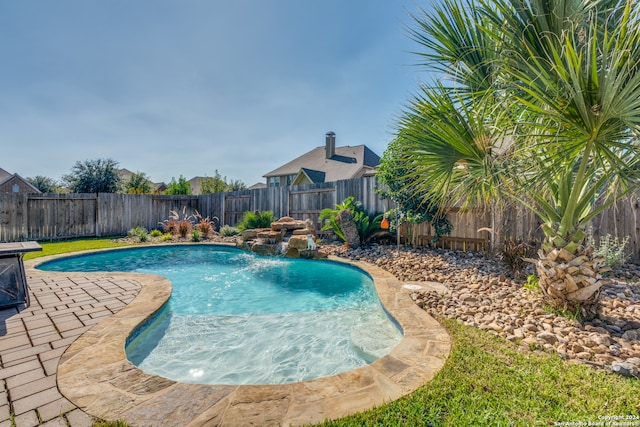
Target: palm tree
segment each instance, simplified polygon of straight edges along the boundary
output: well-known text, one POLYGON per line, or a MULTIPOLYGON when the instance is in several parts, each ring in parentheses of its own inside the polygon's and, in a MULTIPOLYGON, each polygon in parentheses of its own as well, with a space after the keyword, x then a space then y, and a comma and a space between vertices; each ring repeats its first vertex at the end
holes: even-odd
POLYGON ((441 79, 433 85, 423 87, 404 112, 398 126, 399 160, 412 171, 411 186, 440 207, 460 203, 467 206, 514 201, 535 212, 542 220, 545 237, 536 265, 540 286, 549 303, 557 308, 579 313, 586 318, 594 316, 605 269, 604 261, 593 258, 593 249, 585 245, 585 227, 592 218, 638 186, 640 111, 640 1, 582 0, 444 0, 444 6, 415 18, 418 25, 411 35, 425 50, 419 53, 425 64, 441 74, 441 79))

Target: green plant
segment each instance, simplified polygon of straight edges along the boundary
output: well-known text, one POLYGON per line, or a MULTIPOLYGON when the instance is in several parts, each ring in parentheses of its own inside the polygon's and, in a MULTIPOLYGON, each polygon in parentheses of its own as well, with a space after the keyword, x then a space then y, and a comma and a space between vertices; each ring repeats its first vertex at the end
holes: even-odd
POLYGON ((526 258, 530 258, 534 256, 534 245, 513 238, 509 238, 504 243, 502 251, 502 258, 508 270, 517 278, 521 277, 527 264, 526 258))
POLYGON ((154 188, 153 184, 148 177, 144 172, 134 172, 130 177, 124 184, 124 189, 127 194, 148 194, 153 192, 154 188))
POLYGON ((629 240, 627 235, 620 243, 618 237, 613 237, 609 234, 600 237, 598 246, 596 247, 594 239, 590 232, 587 238, 587 244, 596 248, 594 254, 596 256, 603 257, 607 265, 612 268, 620 268, 628 260, 629 256, 625 250, 629 240))
POLYGON ((583 245, 586 223, 640 186, 640 102, 640 51, 637 47, 640 36, 640 0, 589 2, 578 0, 544 1, 501 0, 445 0, 417 17, 413 38, 420 46, 420 61, 438 76, 432 83, 423 85, 398 120, 396 157, 407 170, 407 187, 430 203, 442 207, 484 207, 508 202, 518 204, 541 218, 544 238, 536 267, 543 295, 548 304, 570 312, 580 305, 586 318, 596 316, 600 288, 606 283, 599 277, 603 271, 595 271, 582 281, 558 273, 561 264, 583 256, 588 260, 591 254, 583 245))
POLYGON ((357 228, 361 243, 366 244, 370 237, 381 230, 380 225, 383 218, 383 214, 369 214, 365 211, 360 202, 355 201, 355 197, 351 196, 340 203, 335 205, 335 209, 324 209, 320 214, 319 219, 323 225, 322 230, 330 230, 344 242, 346 239, 341 227, 336 218, 341 210, 346 210, 350 211, 353 220, 357 228))
POLYGON ((197 229, 193 229, 191 233, 191 241, 195 242, 199 242, 201 239, 201 235, 202 233, 197 229))
POLYGON ((227 177, 222 177, 218 170, 215 170, 215 173, 213 177, 206 177, 201 181, 200 186, 200 194, 205 194, 225 192, 231 192, 235 191, 244 190, 248 187, 241 180, 231 180, 227 181, 227 177))
POLYGON ((157 229, 153 229, 150 233, 151 236, 154 237, 158 237, 162 235, 163 234, 161 230, 157 229))
POLYGON ((359 233, 361 243, 363 244, 368 243, 371 237, 382 230, 380 226, 383 218, 383 214, 368 214, 364 211, 360 211, 353 214, 353 218, 359 233))
POLYGON ((395 223, 406 221, 415 224, 427 222, 431 225, 433 232, 431 243, 437 243, 442 236, 450 234, 453 226, 448 219, 445 212, 429 200, 424 192, 415 191, 411 185, 410 173, 411 166, 399 158, 397 151, 402 149, 399 140, 394 140, 388 146, 380 160, 380 164, 376 171, 376 176, 380 184, 376 188, 376 192, 385 198, 389 198, 395 202, 397 208, 387 212, 387 218, 396 218, 395 223))
POLYGON ((146 229, 146 228, 140 226, 130 229, 127 236, 131 237, 135 237, 138 238, 140 242, 146 242, 148 239, 148 233, 146 229))
POLYGON ((192 190, 190 184, 181 174, 179 178, 176 182, 175 177, 172 177, 172 180, 169 182, 167 190, 164 191, 164 194, 169 195, 188 195, 192 194, 192 190))
POLYGON ((247 211, 240 222, 237 226, 238 230, 243 231, 243 230, 259 228, 266 228, 270 227, 271 223, 275 221, 274 215, 272 211, 254 211, 256 212, 247 211))
POLYGON ((225 237, 229 237, 234 236, 239 234, 239 232, 238 228, 227 225, 225 225, 221 227, 219 232, 221 236, 225 237))
POLYGON ((161 241, 168 241, 173 239, 173 235, 170 233, 165 233, 167 234, 163 234, 161 238, 161 241))
POLYGON ((339 238, 343 241, 347 241, 340 225, 337 221, 338 213, 342 210, 348 210, 354 212, 360 208, 359 204, 355 202, 355 198, 351 195, 340 203, 336 204, 334 209, 327 208, 321 211, 319 218, 319 220, 323 225, 322 230, 326 231, 330 230, 339 238))
POLYGON ((530 274, 527 278, 526 282, 524 283, 523 287, 531 291, 539 291, 539 285, 537 276, 534 274, 530 274))
POLYGON ((554 306, 550 305, 543 305, 542 308, 545 311, 549 313, 558 315, 574 321, 581 322, 584 320, 581 314, 581 307, 577 307, 571 310, 560 309, 554 306))
POLYGON ((61 191, 61 188, 58 182, 51 178, 46 177, 44 176, 38 175, 34 177, 26 177, 27 181, 43 193, 57 193, 61 191))
POLYGON ((117 193, 120 186, 120 179, 117 170, 118 162, 112 159, 95 159, 93 160, 77 161, 73 167, 70 174, 62 176, 62 179, 70 191, 76 193, 117 193))

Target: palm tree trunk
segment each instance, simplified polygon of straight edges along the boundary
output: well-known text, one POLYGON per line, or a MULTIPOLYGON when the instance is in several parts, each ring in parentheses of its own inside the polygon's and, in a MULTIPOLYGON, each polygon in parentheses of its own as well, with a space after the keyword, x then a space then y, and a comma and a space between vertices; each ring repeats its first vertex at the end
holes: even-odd
POLYGON ((586 320, 594 318, 597 314, 600 288, 611 281, 603 277, 604 273, 611 269, 606 265, 604 257, 594 257, 594 247, 588 247, 581 247, 577 253, 573 254, 563 248, 554 250, 547 254, 540 250, 538 254, 539 258, 536 263, 536 268, 539 280, 539 285, 548 304, 557 309, 577 314, 586 320))

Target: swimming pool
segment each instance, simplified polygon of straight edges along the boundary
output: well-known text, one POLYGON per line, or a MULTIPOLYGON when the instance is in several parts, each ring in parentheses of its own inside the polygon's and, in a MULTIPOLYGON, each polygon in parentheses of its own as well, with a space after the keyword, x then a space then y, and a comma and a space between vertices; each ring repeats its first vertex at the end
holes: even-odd
POLYGON ((169 278, 173 285, 173 293, 167 304, 153 319, 132 333, 126 347, 128 359, 147 372, 185 383, 231 384, 280 384, 333 375, 365 365, 388 353, 402 338, 402 334, 382 309, 370 277, 357 268, 331 262, 295 260, 258 256, 227 247, 197 245, 152 247, 111 251, 69 258, 40 265, 40 269, 51 271, 128 271, 159 274, 169 278))

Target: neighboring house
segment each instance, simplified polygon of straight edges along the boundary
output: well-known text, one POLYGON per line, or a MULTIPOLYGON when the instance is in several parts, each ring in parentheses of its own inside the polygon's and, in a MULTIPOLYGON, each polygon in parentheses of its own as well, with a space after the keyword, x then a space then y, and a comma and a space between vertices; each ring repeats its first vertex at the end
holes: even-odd
POLYGON ((379 164, 381 158, 365 145, 337 147, 335 146, 336 136, 334 132, 327 132, 324 146, 318 147, 264 175, 267 186, 272 187, 329 182, 357 178, 375 173, 375 169, 379 164))
POLYGON ((202 190, 202 182, 207 179, 206 175, 205 177, 196 176, 189 180, 188 183, 189 183, 191 187, 192 195, 200 195, 202 190))
MULTIPOLYGON (((131 178, 131 176, 135 173, 125 168, 117 169, 116 172, 120 179, 123 184, 127 183, 131 178)), ((167 185, 163 182, 153 183, 152 181, 153 191, 156 194, 160 194, 167 189, 167 185)))
POLYGON ((262 182, 259 182, 252 185, 253 186, 248 187, 248 190, 260 189, 267 188, 267 186, 266 184, 262 182))
POLYGON ((133 174, 133 172, 125 168, 121 168, 123 169, 116 169, 116 173, 121 181, 121 182, 125 183, 128 182, 133 174))
POLYGON ((32 185, 25 179, 16 173, 12 174, 0 168, 0 193, 40 193, 42 192, 32 185))

